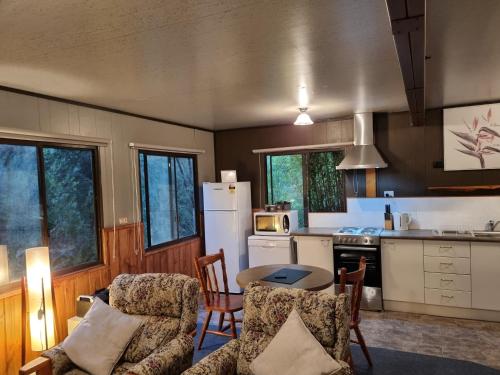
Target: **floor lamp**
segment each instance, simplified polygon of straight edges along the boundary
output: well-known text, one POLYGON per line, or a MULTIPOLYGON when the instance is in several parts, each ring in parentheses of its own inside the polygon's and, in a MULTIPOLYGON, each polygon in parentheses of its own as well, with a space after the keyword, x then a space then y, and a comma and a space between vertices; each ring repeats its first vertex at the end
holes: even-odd
POLYGON ((34 247, 26 250, 26 276, 22 279, 23 302, 23 324, 22 363, 26 364, 26 317, 28 321, 30 333, 31 351, 43 351, 48 349, 55 345, 55 306, 53 296, 51 273, 50 266, 49 251, 48 247, 34 247))
POLYGON ((9 282, 8 258, 7 246, 3 245, 0 245, 0 285, 5 284, 9 282))

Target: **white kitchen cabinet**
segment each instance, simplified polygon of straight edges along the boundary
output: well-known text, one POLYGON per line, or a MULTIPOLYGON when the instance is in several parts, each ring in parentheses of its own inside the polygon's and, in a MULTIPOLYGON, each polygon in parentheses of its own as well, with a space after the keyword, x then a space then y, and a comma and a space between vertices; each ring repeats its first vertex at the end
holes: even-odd
MULTIPOLYGON (((297 236, 295 239, 297 243, 297 263, 299 264, 320 267, 334 273, 333 239, 330 237, 306 236, 297 236)), ((324 290, 333 294, 334 294, 334 286, 324 290)))
POLYGON ((425 299, 427 304, 435 305, 467 308, 471 308, 471 292, 453 290, 433 289, 425 288, 425 299))
POLYGON ((425 287, 432 289, 453 290, 457 290, 471 292, 471 279, 470 275, 440 273, 425 272, 425 287))
POLYGON ((471 267, 472 289, 472 308, 491 310, 500 310, 500 288, 498 285, 498 280, 500 276, 500 243, 478 242, 471 242, 471 267))
POLYGON ((424 256, 447 257, 453 257, 470 258, 470 243, 462 241, 424 241, 424 256))
POLYGON ((463 274, 467 275, 470 274, 470 263, 471 263, 469 258, 445 257, 436 257, 424 256, 424 268, 426 272, 440 273, 455 274, 463 274))
POLYGON ((424 303, 425 299, 424 283, 424 254, 423 241, 417 240, 395 240, 383 239, 381 248, 382 268, 382 282, 383 296, 385 300, 420 303, 424 303))

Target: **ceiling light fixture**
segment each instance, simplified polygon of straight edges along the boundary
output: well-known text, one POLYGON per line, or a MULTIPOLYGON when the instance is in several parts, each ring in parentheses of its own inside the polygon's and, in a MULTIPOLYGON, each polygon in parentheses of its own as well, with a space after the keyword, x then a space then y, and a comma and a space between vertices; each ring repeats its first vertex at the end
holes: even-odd
POLYGON ((315 124, 307 113, 307 107, 302 107, 304 108, 299 108, 300 113, 294 123, 294 125, 304 126, 306 125, 310 125, 315 124))

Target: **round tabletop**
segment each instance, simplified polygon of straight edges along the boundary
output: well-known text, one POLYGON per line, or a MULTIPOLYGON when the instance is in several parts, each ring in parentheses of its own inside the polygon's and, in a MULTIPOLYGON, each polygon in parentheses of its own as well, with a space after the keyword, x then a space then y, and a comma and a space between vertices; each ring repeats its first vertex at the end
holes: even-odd
POLYGON ((297 288, 313 291, 317 291, 325 289, 331 286, 334 282, 334 278, 333 273, 325 269, 319 267, 294 264, 273 264, 249 268, 238 273, 236 280, 239 286, 244 289, 250 282, 259 281, 261 285, 272 287, 297 288), (275 282, 263 281, 262 279, 283 268, 306 271, 310 271, 310 274, 292 284, 287 284, 275 282))

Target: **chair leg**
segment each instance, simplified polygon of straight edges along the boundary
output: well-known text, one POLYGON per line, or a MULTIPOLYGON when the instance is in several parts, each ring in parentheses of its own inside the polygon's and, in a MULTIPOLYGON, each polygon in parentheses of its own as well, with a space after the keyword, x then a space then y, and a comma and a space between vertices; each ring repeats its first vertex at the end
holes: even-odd
POLYGON ((230 321, 232 336, 233 339, 235 339, 237 338, 237 334, 235 320, 234 314, 232 311, 230 314, 230 321))
POLYGON ((204 339, 211 319, 212 313, 212 311, 209 311, 207 315, 203 324, 202 331, 199 339, 198 350, 201 350, 202 344, 204 339))
POLYGON ((359 326, 355 325, 353 328, 355 332, 358 342, 370 367, 372 367, 373 366, 371 358, 367 347, 362 334, 360 330, 359 326))
POLYGON ((218 330, 221 331, 222 331, 224 320, 225 314, 224 312, 220 312, 219 317, 219 321, 218 330))

